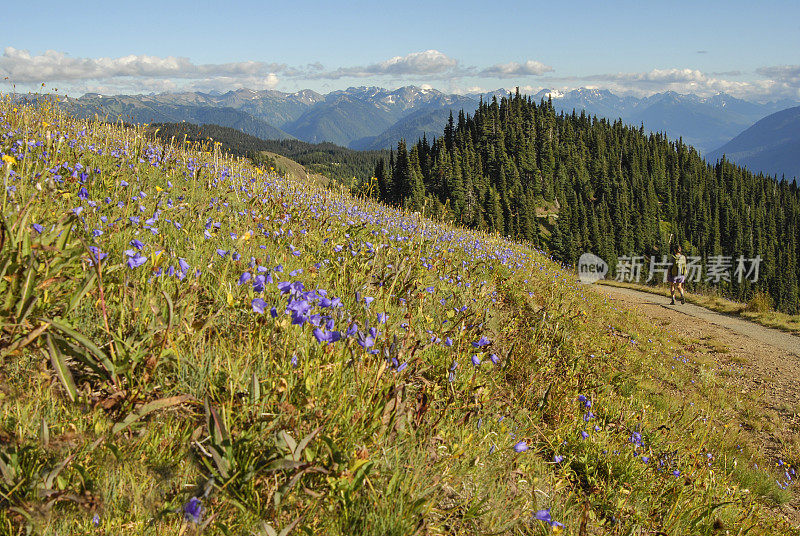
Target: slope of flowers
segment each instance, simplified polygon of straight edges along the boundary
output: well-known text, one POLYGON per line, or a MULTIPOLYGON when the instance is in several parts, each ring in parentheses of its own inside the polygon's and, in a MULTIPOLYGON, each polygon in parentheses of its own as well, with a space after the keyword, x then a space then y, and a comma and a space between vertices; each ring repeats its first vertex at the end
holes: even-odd
POLYGON ((581 290, 573 278, 536 250, 492 236, 458 229, 335 191, 273 175, 213 151, 157 145, 136 130, 73 121, 47 109, 18 108, 6 100, 0 106, 0 144, 4 180, 1 296, 0 525, 18 533, 169 533, 338 534, 627 533, 647 530, 710 535, 722 527, 776 533, 784 528, 762 505, 785 501, 795 473, 791 465, 754 476, 748 451, 719 424, 714 381, 696 389, 672 369, 678 349, 654 330, 645 340, 635 332, 647 329, 581 290), (698 406, 664 389, 659 379, 667 377, 697 391, 698 406), (761 488, 742 490, 747 478, 761 488))

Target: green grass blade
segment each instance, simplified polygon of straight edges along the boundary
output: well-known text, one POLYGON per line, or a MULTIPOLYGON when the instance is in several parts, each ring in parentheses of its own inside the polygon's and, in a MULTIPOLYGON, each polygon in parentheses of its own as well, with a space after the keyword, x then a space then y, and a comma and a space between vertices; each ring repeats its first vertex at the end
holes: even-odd
POLYGON ((41 319, 44 321, 50 323, 53 327, 72 338, 93 354, 104 367, 111 376, 112 380, 116 379, 115 366, 106 355, 99 347, 86 337, 70 327, 60 322, 49 319, 41 319))
POLYGON ((78 397, 77 389, 75 385, 74 379, 63 355, 58 350, 53 343, 51 335, 47 334, 46 338, 49 354, 50 352, 51 362, 55 371, 66 391, 71 402, 75 402, 78 397))
POLYGON ((68 224, 60 226, 61 233, 56 239, 56 247, 59 251, 63 251, 65 249, 71 235, 71 232, 74 226, 74 218, 71 218, 68 224))
POLYGON ((68 308, 66 312, 67 315, 71 313, 75 309, 82 298, 90 291, 94 284, 97 278, 97 274, 93 271, 86 279, 80 289, 76 292, 75 292, 70 300, 68 308))
POLYGON ((303 452, 313 438, 322 430, 322 425, 314 430, 302 439, 297 445, 294 451, 294 461, 300 461, 303 452))
POLYGON ((34 255, 30 255, 29 257, 27 269, 25 273, 24 279, 21 285, 19 297, 17 301, 17 306, 15 312, 15 318, 19 324, 19 322, 26 303, 32 291, 36 272, 35 267, 36 264, 34 255))

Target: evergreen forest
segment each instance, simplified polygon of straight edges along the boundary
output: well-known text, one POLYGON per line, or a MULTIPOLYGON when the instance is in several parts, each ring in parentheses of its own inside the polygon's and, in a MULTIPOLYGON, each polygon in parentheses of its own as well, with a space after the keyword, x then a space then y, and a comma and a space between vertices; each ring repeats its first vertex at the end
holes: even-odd
POLYGON ((476 229, 498 233, 548 248, 562 262, 574 266, 583 252, 591 252, 608 261, 612 278, 620 258, 640 258, 643 282, 649 270, 668 253, 670 245, 681 244, 686 255, 701 258, 696 286, 712 286, 728 297, 745 301, 758 292, 768 295, 777 310, 798 313, 798 280, 800 276, 800 194, 796 184, 753 173, 723 159, 711 164, 680 139, 671 141, 665 135, 580 113, 556 112, 551 101, 536 101, 517 93, 480 104, 474 115, 452 114, 441 137, 429 140, 424 137, 411 146, 402 139, 387 160, 378 160, 374 172, 378 187, 369 191, 384 202, 444 217, 476 229))

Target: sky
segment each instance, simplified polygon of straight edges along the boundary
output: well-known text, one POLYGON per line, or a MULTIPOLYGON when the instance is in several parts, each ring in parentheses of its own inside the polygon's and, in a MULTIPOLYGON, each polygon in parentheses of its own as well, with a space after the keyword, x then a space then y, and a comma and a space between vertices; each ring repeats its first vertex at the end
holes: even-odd
POLYGON ((225 91, 238 88, 269 89, 292 92, 307 88, 322 93, 354 86, 399 87, 409 85, 434 88, 452 94, 518 87, 530 94, 542 89, 567 90, 582 87, 608 89, 619 95, 644 96, 668 90, 707 96, 722 92, 756 102, 800 98, 800 0, 717 1, 713 0, 531 2, 495 2, 464 0, 458 2, 294 1, 227 1, 45 2, 8 2, 0 14, 0 91, 55 91, 75 97, 90 91, 107 94, 188 91, 225 91))

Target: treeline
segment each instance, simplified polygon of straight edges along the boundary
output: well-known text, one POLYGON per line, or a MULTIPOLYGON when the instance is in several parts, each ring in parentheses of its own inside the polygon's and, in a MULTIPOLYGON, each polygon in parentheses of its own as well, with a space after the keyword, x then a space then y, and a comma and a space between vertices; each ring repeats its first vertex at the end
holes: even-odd
MULTIPOLYGON (((644 257, 644 281, 649 259, 662 259, 672 242, 682 244, 685 254, 702 257, 702 266, 725 264, 726 273, 709 282, 734 299, 747 300, 757 291, 768 292, 778 310, 797 313, 800 272, 800 196, 797 185, 750 172, 727 161, 709 164, 691 147, 660 134, 645 134, 644 129, 581 114, 556 113, 551 102, 537 102, 517 94, 481 103, 472 117, 461 112, 456 121, 452 115, 441 137, 430 141, 424 138, 409 147, 402 139, 387 160, 378 161, 373 172, 377 180, 376 196, 389 203, 448 217, 465 225, 548 246, 557 258, 574 266, 583 252, 592 252, 609 262, 613 275, 619 256, 644 257), (750 262, 747 274, 736 273, 738 258, 751 259, 761 256, 757 281, 750 262)), ((706 284, 707 272, 702 272, 700 284, 706 284)))
POLYGON ((264 140, 244 133, 233 128, 210 124, 197 125, 185 122, 179 123, 155 123, 148 126, 148 132, 158 138, 165 143, 188 143, 206 145, 210 147, 213 143, 219 143, 222 151, 232 155, 248 158, 263 166, 276 168, 275 160, 263 154, 265 150, 262 145, 264 140))
POLYGON ((355 182, 367 182, 371 177, 377 161, 388 155, 388 151, 356 151, 329 143, 312 144, 298 140, 266 140, 249 135, 235 129, 211 124, 198 125, 183 122, 152 124, 149 130, 166 143, 173 139, 180 142, 185 138, 189 141, 206 141, 210 139, 221 144, 221 149, 229 154, 251 158, 257 163, 263 163, 264 159, 263 152, 271 152, 285 156, 306 167, 309 171, 321 174, 349 185, 355 182))
POLYGON ((390 151, 357 151, 327 142, 314 144, 297 140, 265 140, 266 150, 285 156, 301 164, 309 170, 339 181, 351 186, 355 183, 360 183, 370 179, 378 161, 387 157, 390 151))

